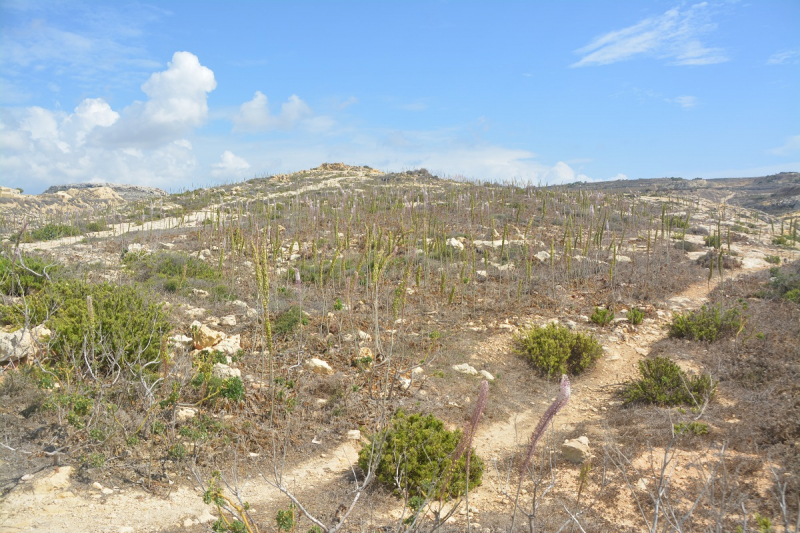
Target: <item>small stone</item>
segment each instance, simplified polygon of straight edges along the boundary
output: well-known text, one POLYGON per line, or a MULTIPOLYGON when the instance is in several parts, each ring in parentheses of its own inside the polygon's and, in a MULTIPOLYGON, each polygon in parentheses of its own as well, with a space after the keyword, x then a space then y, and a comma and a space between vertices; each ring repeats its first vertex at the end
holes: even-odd
POLYGON ((486 270, 476 270, 475 273, 475 280, 479 282, 483 282, 487 281, 488 277, 488 274, 486 270))
POLYGON ((98 482, 94 482, 91 486, 97 490, 103 491, 102 490, 104 487, 98 482))
POLYGON ((220 321, 221 325, 231 327, 236 326, 237 322, 236 317, 235 315, 227 315, 222 317, 220 321))
POLYGON ((492 374, 485 370, 481 370, 480 373, 487 381, 494 381, 495 377, 492 374))
POLYGON ((460 250, 464 250, 464 245, 459 240, 454 237, 451 238, 447 240, 447 245, 450 247, 460 251, 460 250))
POLYGON ((195 349, 200 350, 214 346, 225 338, 225 334, 221 332, 212 329, 195 321, 191 326, 193 340, 195 349))
POLYGON ((241 370, 237 368, 233 368, 227 365, 220 363, 215 363, 212 369, 212 375, 221 379, 236 377, 241 377, 241 370))
POLYGON ((588 438, 585 436, 581 436, 576 439, 566 439, 562 445, 562 454, 565 460, 573 463, 580 464, 584 462, 591 457, 588 438))
POLYGON ((110 488, 103 488, 101 492, 105 495, 109 495, 114 493, 114 490, 110 488))
POLYGON ((326 375, 331 375, 335 372, 326 361, 316 358, 311 358, 305 362, 305 367, 315 373, 326 375))
POLYGON ((356 429, 354 430, 349 430, 347 433, 347 438, 350 440, 360 440, 361 438, 361 434, 360 430, 356 429))
POLYGON ((372 339, 371 335, 363 331, 359 330, 358 333, 359 340, 362 342, 368 342, 372 340, 372 339))
POLYGON ((34 475, 32 474, 25 474, 27 475, 23 475, 20 479, 21 481, 26 482, 34 478, 34 475))
POLYGON ((454 365, 452 368, 458 372, 474 376, 478 375, 478 371, 473 367, 466 363, 462 363, 464 364, 454 365))
POLYGON ((398 380, 401 390, 408 390, 411 385, 411 381, 409 378, 403 377, 399 377, 398 380))
POLYGON ((180 422, 184 422, 195 417, 198 411, 194 408, 181 406, 177 408, 175 415, 176 420, 180 422))
POLYGON ((208 291, 207 291, 200 289, 193 288, 191 291, 193 295, 204 298, 209 296, 209 295, 208 291))

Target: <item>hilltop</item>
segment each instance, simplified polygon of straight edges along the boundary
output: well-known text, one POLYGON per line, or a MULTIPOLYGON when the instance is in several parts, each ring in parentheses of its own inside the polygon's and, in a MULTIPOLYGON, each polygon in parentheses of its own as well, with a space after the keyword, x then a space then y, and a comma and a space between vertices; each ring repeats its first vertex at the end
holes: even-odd
POLYGON ((111 187, 78 187, 41 196, 54 199, 37 219, 16 208, 5 212, 0 249, 0 529, 54 531, 208 531, 363 531, 388 530, 489 531, 529 530, 642 531, 657 519, 678 531, 752 531, 755 523, 794 521, 800 489, 800 370, 796 340, 800 337, 800 268, 796 219, 738 205, 789 186, 792 175, 692 188, 672 179, 533 187, 448 181, 421 169, 389 174, 367 167, 328 162, 316 168, 175 194, 128 200, 111 187), (543 415, 557 412, 533 451, 530 438, 543 415), (559 383, 562 372, 570 375, 569 397, 559 383), (460 451, 472 450, 469 474, 460 451))

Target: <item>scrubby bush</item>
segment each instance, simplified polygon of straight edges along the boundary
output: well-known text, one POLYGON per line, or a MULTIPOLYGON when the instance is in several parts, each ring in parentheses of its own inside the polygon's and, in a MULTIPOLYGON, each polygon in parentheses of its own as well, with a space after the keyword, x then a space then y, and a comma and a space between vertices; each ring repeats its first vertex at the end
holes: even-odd
MULTIPOLYGON (((444 428, 443 422, 431 414, 425 416, 418 414, 408 415, 400 409, 392 419, 390 427, 363 446, 359 454, 359 466, 366 472, 373 460, 377 459, 375 474, 377 480, 394 488, 397 493, 410 497, 435 498, 442 496, 446 499, 457 497, 464 493, 467 487, 466 464, 466 453, 453 464, 453 455, 462 437, 461 430, 449 431, 444 428), (373 457, 377 452, 381 456, 373 457)), ((484 463, 474 452, 470 458, 469 488, 473 489, 481 484, 484 463)))
POLYGON ((614 311, 609 309, 603 308, 595 307, 594 311, 590 318, 592 322, 601 326, 605 326, 613 321, 615 317, 614 311))
POLYGON ((718 304, 710 307, 705 305, 696 311, 680 314, 675 312, 670 328, 670 337, 687 338, 691 340, 698 340, 713 342, 721 335, 727 333, 738 333, 743 326, 743 313, 746 309, 746 304, 741 307, 735 307, 722 311, 722 306, 718 304))
POLYGON ((770 281, 769 285, 770 289, 766 294, 772 296, 782 298, 796 303, 800 303, 800 270, 798 270, 798 263, 783 268, 775 267, 770 268, 770 281))
POLYGON ((702 251, 704 247, 696 243, 690 241, 686 241, 682 240, 675 243, 674 245, 676 249, 682 250, 686 252, 693 252, 702 251))
POLYGON ((638 325, 642 323, 644 318, 644 313, 638 308, 633 307, 627 311, 626 317, 630 323, 634 325, 638 325))
POLYGON ((76 360, 82 361, 88 360, 99 370, 107 370, 115 359, 119 365, 125 362, 140 365, 159 360, 161 355, 161 338, 170 331, 171 326, 161 306, 150 301, 144 293, 134 287, 112 285, 108 283, 96 284, 72 280, 63 280, 48 285, 33 297, 28 299, 27 308, 17 305, 0 307, 0 318, 7 323, 22 325, 28 321, 33 324, 43 323, 53 331, 53 343, 51 347, 51 359, 69 361, 73 355, 87 355, 76 360))
POLYGON ((640 379, 629 383, 623 390, 623 396, 626 403, 640 403, 653 404, 661 406, 673 406, 683 404, 694 406, 702 403, 706 397, 713 395, 715 388, 710 377, 706 374, 690 377, 675 363, 666 357, 657 357, 650 359, 645 359, 639 362, 640 379))
POLYGON ((782 262, 780 256, 776 255, 765 255, 764 260, 768 263, 778 265, 782 262))
POLYGON ((712 250, 697 259, 697 264, 702 267, 706 268, 717 269, 720 255, 722 256, 723 269, 736 269, 741 268, 741 260, 732 256, 733 255, 727 254, 717 253, 717 251, 712 250))
POLYGON ((272 326, 272 333, 276 336, 287 336, 293 333, 300 325, 302 320, 302 325, 306 325, 309 323, 308 319, 298 306, 293 306, 277 316, 272 326))
POLYGON ((579 374, 588 368, 602 353, 602 347, 593 337, 579 333, 574 333, 567 328, 556 324, 550 324, 545 327, 532 327, 520 333, 515 337, 516 353, 530 360, 539 371, 549 376, 559 376, 563 374, 579 374))
POLYGON ((51 276, 59 271, 60 267, 39 257, 22 255, 21 257, 13 259, 5 256, 0 256, 0 292, 7 295, 14 296, 28 295, 43 288, 47 280, 45 273, 51 276))
POLYGON ((65 237, 80 235, 83 233, 79 228, 71 225, 55 224, 49 223, 44 226, 29 231, 22 235, 22 240, 26 242, 43 241, 53 240, 65 237))

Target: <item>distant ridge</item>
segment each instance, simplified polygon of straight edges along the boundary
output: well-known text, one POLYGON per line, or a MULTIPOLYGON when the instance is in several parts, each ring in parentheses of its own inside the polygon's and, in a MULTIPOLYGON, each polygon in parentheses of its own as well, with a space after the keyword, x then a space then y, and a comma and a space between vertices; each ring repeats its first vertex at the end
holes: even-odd
POLYGON ((53 194, 71 189, 83 190, 102 187, 106 187, 113 190, 126 201, 136 201, 156 197, 168 196, 167 192, 161 189, 152 187, 106 183, 75 183, 75 184, 53 185, 46 190, 41 194, 53 194))

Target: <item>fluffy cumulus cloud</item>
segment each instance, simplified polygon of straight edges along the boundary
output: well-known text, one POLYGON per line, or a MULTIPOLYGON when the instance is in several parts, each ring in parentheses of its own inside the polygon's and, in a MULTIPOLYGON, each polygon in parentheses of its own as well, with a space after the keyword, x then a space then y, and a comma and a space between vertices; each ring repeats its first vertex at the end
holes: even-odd
POLYGON ((701 35, 716 29, 716 25, 709 20, 711 7, 704 2, 690 6, 686 9, 674 8, 659 16, 648 17, 635 24, 625 28, 609 32, 597 38, 584 47, 575 51, 582 58, 571 66, 576 67, 605 65, 640 57, 654 57, 667 60, 670 64, 681 65, 706 65, 724 62, 729 60, 722 49, 707 47, 700 39, 701 35))
POLYGON ((228 149, 221 154, 219 162, 211 165, 211 175, 215 177, 242 177, 250 169, 250 165, 244 158, 237 156, 228 149))
POLYGON ((72 112, 45 109, 41 107, 7 108, 0 111, 0 173, 21 184, 32 180, 39 189, 50 184, 77 181, 116 181, 166 187, 189 176, 198 166, 191 143, 184 137, 205 122, 208 114, 207 95, 217 86, 213 72, 201 64, 196 56, 187 52, 176 52, 166 70, 153 73, 142 86, 147 101, 135 102, 118 113, 103 98, 88 98, 79 103, 72 112))
POLYGON ((618 173, 618 174, 610 178, 610 181, 622 180, 626 180, 628 179, 627 175, 626 175, 622 173, 618 173))
POLYGON ((302 122, 312 118, 313 114, 311 109, 298 95, 293 95, 281 106, 280 113, 272 114, 267 96, 258 90, 251 101, 243 103, 234 118, 234 130, 244 132, 257 132, 278 129, 289 129, 293 128, 302 122))
POLYGON ((200 64, 198 57, 188 52, 176 52, 166 71, 154 73, 141 87, 143 91, 149 98, 144 102, 136 102, 124 110, 119 121, 98 137, 98 141, 111 145, 134 146, 152 148, 182 137, 190 130, 203 124, 206 120, 208 115, 207 94, 216 88, 216 81, 213 72, 208 68, 200 64))

